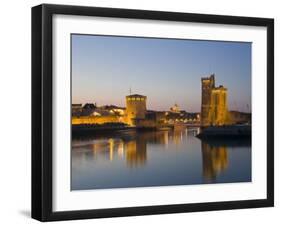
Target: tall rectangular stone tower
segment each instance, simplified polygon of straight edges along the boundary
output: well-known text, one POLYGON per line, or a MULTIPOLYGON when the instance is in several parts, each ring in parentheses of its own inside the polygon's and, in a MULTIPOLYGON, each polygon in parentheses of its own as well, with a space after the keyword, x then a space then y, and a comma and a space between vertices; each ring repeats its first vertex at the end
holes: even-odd
POLYGON ((211 94, 214 87, 215 89, 215 78, 213 73, 210 77, 206 77, 201 79, 202 90, 201 109, 201 126, 209 126, 210 124, 210 117, 211 99, 211 94))
POLYGON ((202 127, 211 126, 216 126, 225 125, 228 123, 228 119, 227 96, 227 90, 224 86, 215 87, 215 75, 213 74, 209 77, 203 78, 201 79, 202 87, 202 91, 201 114, 201 125, 202 127))

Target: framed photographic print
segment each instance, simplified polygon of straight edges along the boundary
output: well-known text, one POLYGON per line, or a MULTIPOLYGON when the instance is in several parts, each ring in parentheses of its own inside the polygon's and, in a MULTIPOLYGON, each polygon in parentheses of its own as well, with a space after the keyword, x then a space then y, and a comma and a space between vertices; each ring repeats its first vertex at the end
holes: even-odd
POLYGON ((41 221, 47 221, 141 215, 244 208, 268 207, 274 204, 274 44, 274 19, 152 11, 43 4, 32 8, 32 217, 41 221))

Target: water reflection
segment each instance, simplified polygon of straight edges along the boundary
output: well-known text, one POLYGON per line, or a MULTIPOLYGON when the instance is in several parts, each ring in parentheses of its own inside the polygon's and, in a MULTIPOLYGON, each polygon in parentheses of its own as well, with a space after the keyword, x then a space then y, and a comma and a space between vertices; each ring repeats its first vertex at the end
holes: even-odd
MULTIPOLYGON (((204 179, 208 182, 216 182, 217 177, 228 169, 229 162, 229 158, 228 154, 230 149, 234 151, 237 149, 250 149, 251 145, 251 139, 245 138, 238 139, 203 139, 201 144, 202 146, 201 151, 202 149, 203 172, 204 179)), ((238 165, 235 167, 239 167, 238 165)))
POLYGON ((242 141, 224 140, 199 140, 195 136, 199 131, 197 127, 192 129, 145 132, 140 132, 132 130, 128 131, 121 131, 105 135, 93 136, 86 138, 75 138, 72 142, 72 186, 75 189, 141 186, 188 184, 247 181, 251 181, 251 159, 250 148, 251 144, 249 140, 242 141), (116 180, 115 174, 122 173, 127 175, 126 181, 116 180), (237 163, 240 163, 241 169, 237 168, 237 163), (231 159, 228 151, 231 151, 231 159), (103 174, 102 182, 100 178, 103 174))
POLYGON ((105 158, 112 162, 115 159, 126 158, 127 166, 132 167, 144 166, 147 160, 147 144, 156 145, 160 145, 167 149, 169 144, 180 145, 184 136, 185 138, 190 134, 197 134, 193 131, 187 130, 175 131, 162 131, 154 132, 148 131, 144 132, 128 131, 118 135, 122 138, 117 138, 113 136, 109 138, 99 137, 93 136, 93 140, 86 140, 82 138, 73 140, 72 145, 74 150, 90 149, 93 151, 91 153, 87 153, 87 158, 92 158, 96 160, 99 158, 105 158))
POLYGON ((204 178, 208 181, 215 181, 216 177, 219 173, 225 171, 223 170, 227 169, 228 163, 228 154, 226 146, 222 146, 218 147, 219 146, 213 146, 207 143, 203 142, 202 143, 202 152, 203 170, 203 174, 204 178))

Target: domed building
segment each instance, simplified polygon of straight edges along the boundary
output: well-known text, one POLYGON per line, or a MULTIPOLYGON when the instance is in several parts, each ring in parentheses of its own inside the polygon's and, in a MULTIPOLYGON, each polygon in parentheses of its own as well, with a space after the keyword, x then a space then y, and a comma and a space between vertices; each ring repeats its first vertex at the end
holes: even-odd
POLYGON ((170 108, 170 111, 174 113, 180 113, 180 109, 178 105, 175 103, 175 105, 170 108))

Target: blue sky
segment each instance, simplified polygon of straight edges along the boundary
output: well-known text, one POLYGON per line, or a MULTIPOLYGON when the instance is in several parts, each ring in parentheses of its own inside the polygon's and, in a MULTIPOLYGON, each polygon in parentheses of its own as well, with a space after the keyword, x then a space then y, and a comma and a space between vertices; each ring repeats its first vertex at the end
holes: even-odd
POLYGON ((72 35, 72 103, 78 103, 95 102, 99 105, 112 104, 121 106, 125 106, 125 96, 128 95, 131 87, 132 93, 147 95, 147 108, 155 110, 167 110, 176 103, 183 109, 188 111, 195 112, 200 111, 201 101, 201 77, 205 77, 215 72, 216 86, 221 85, 225 86, 228 90, 228 105, 230 110, 248 111, 247 105, 251 105, 251 43, 208 41, 127 37, 86 35, 72 35))

